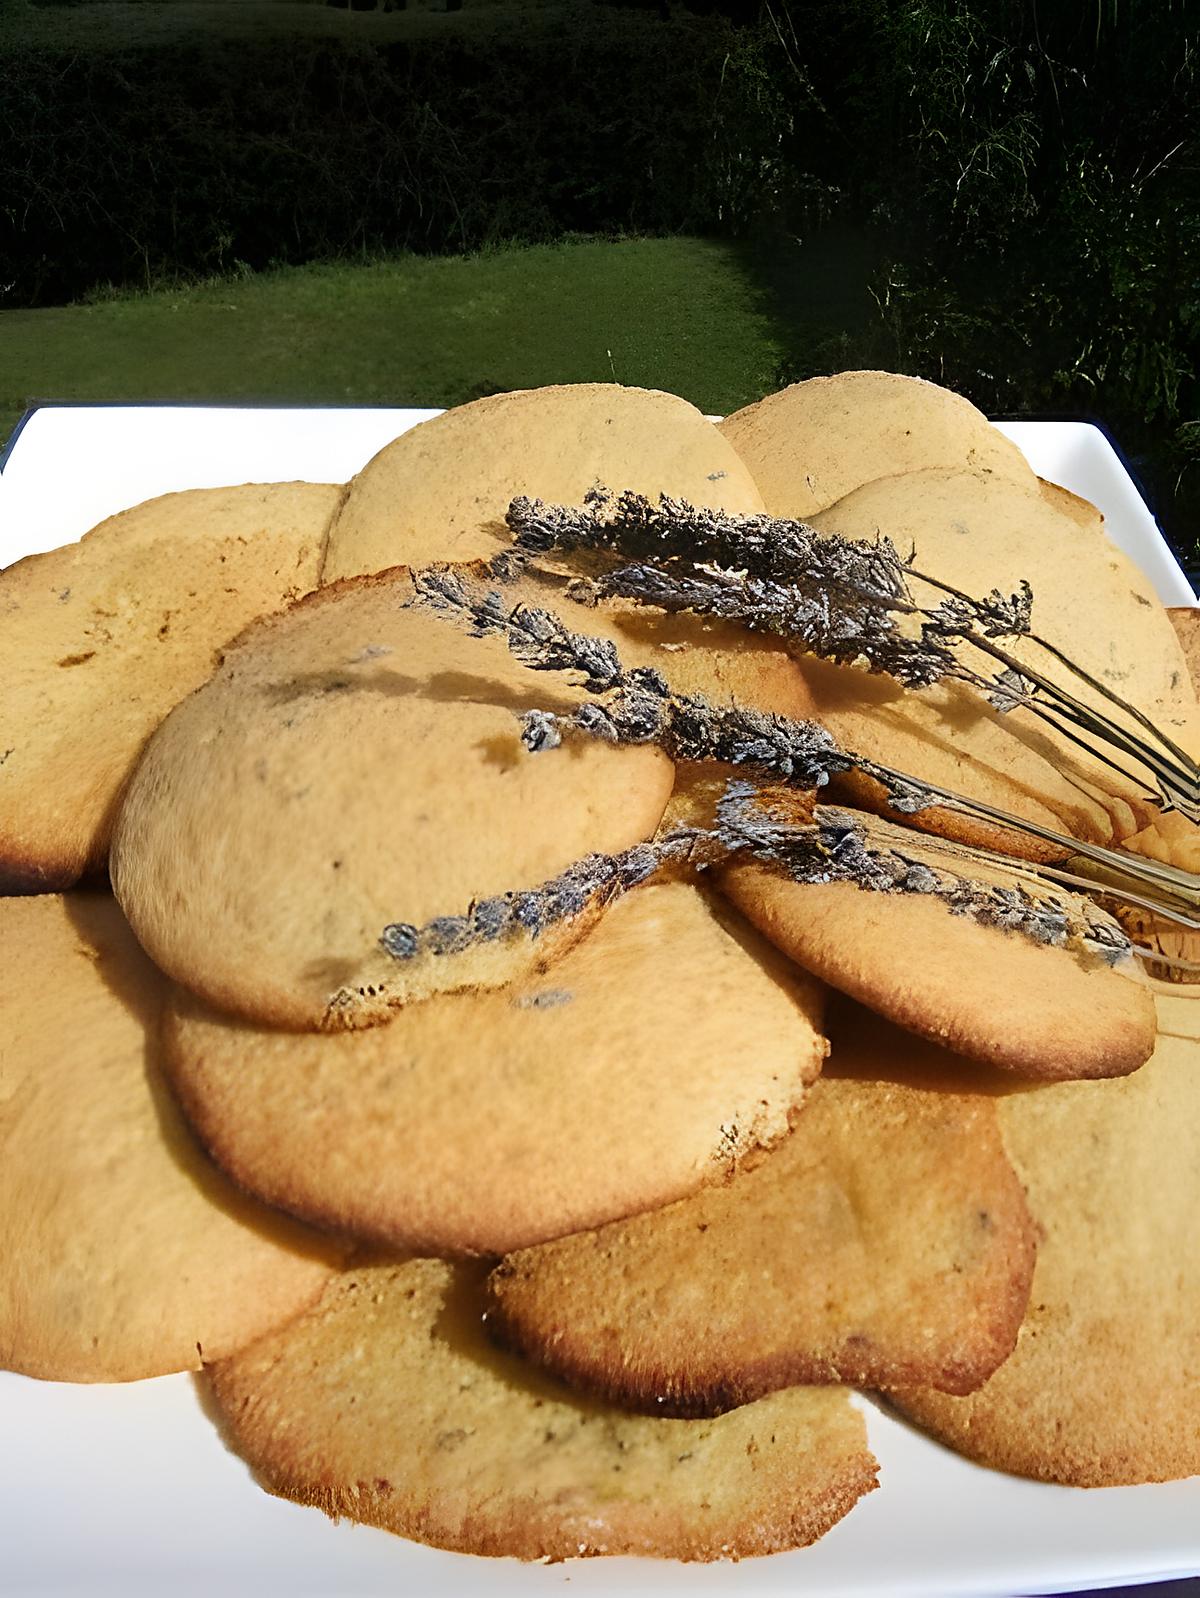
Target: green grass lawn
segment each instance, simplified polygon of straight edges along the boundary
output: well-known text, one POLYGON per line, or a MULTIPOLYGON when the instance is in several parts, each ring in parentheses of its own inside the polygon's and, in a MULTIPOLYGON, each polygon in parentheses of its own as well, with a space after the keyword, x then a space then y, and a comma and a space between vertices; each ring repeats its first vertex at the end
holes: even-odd
POLYGON ((23 409, 39 400, 123 400, 264 401, 445 406, 497 390, 561 382, 612 381, 675 391, 710 412, 726 412, 770 390, 783 352, 769 311, 734 247, 696 238, 583 241, 466 257, 403 258, 378 264, 311 266, 61 308, 0 311, 0 439, 6 437, 23 409))

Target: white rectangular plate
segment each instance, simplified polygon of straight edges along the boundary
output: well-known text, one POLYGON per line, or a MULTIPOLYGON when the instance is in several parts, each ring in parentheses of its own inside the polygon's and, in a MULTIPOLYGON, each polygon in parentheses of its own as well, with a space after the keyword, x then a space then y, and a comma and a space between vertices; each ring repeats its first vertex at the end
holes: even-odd
MULTIPOLYGON (((815 1548, 736 1565, 692 1566, 621 1559, 538 1567, 468 1558, 419 1547, 370 1528, 340 1524, 260 1492, 242 1463, 222 1446, 187 1375, 111 1388, 42 1383, 0 1372, 0 1592, 7 1594, 191 1594, 389 1595, 436 1592, 497 1598, 510 1594, 823 1594, 852 1598, 1059 1592, 1200 1573, 1200 1481, 1087 1491, 1038 1484, 974 1467, 863 1401, 882 1484, 815 1548)), ((171 407, 52 407, 33 413, 18 438, 0 478, 0 565, 75 538, 110 513, 171 489, 254 480, 344 481, 394 435, 433 413, 417 410, 290 410, 171 407)), ((1101 505, 1110 534, 1149 574, 1166 604, 1197 602, 1117 456, 1098 429, 1079 423, 1003 424, 1040 474, 1101 505)))

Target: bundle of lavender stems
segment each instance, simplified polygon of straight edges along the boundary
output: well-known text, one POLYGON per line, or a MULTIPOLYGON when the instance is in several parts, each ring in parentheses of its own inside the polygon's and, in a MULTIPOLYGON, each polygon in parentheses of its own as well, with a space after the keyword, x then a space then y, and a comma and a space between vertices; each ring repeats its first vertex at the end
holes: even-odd
POLYGON ((517 497, 506 516, 516 547, 493 561, 494 585, 442 567, 414 574, 418 601, 479 637, 498 636, 530 670, 569 673, 591 694, 569 717, 534 709, 521 716, 521 738, 531 754, 552 751, 567 737, 589 736, 615 744, 656 744, 675 762, 715 762, 741 769, 718 803, 710 826, 679 828, 617 856, 589 856, 552 882, 500 896, 418 928, 397 924, 386 928, 382 944, 396 959, 445 952, 519 928, 534 936, 595 898, 629 889, 670 863, 699 870, 741 854, 772 862, 799 882, 847 880, 876 891, 938 894, 957 913, 1017 931, 1042 943, 1076 945, 1112 963, 1132 952, 1181 969, 1191 963, 1136 946, 1093 901, 1111 901, 1189 929, 1200 929, 1200 876, 1129 851, 1085 842, 845 749, 819 724, 676 692, 657 669, 624 666, 611 639, 573 632, 551 610, 505 601, 504 584, 540 555, 566 556, 578 572, 569 595, 590 605, 617 596, 661 611, 715 617, 778 636, 794 651, 881 674, 913 689, 948 680, 967 684, 1001 714, 1027 711, 1141 788, 1153 785, 1153 803, 1200 822, 1200 767, 1159 728, 1032 629, 1033 593, 1026 581, 1011 595, 971 596, 916 569, 886 537, 862 544, 781 517, 749 516, 597 489, 577 508, 517 497), (873 778, 900 819, 936 805, 1057 845, 1067 865, 1029 862, 921 833, 908 849, 900 829, 860 812, 811 803, 781 820, 763 800, 773 784, 813 795, 849 771, 873 778), (1024 639, 1061 668, 1055 677, 1015 657, 1000 640, 1024 639), (971 863, 1003 868, 1012 886, 971 877, 971 863), (1089 702, 1063 685, 1063 676, 1093 690, 1089 702), (918 603, 914 583, 934 590, 937 603, 918 603), (971 650, 986 658, 986 670, 971 662, 971 650))

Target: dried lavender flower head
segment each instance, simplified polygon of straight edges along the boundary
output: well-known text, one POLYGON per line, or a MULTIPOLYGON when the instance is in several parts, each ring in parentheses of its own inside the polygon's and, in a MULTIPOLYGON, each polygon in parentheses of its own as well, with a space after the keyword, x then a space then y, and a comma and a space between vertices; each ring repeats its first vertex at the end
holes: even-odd
POLYGON ((421 927, 396 922, 385 927, 379 940, 384 951, 397 961, 408 962, 423 956, 452 955, 479 944, 523 935, 536 940, 552 928, 579 916, 590 906, 633 889, 669 867, 694 868, 707 859, 712 847, 706 835, 693 829, 678 829, 659 839, 633 846, 617 855, 589 854, 552 879, 531 889, 517 889, 476 902, 464 914, 438 916, 421 927))
POLYGON ((656 505, 643 495, 626 490, 616 495, 597 487, 580 506, 549 505, 522 495, 511 502, 506 520, 517 546, 532 553, 604 550, 628 560, 645 560, 660 564, 673 560, 747 572, 771 581, 829 589, 848 588, 871 600, 902 599, 909 597, 904 566, 890 539, 861 544, 818 531, 802 522, 763 515, 740 515, 660 495, 656 505))
POLYGON ((594 598, 616 595, 665 611, 708 614, 782 636, 798 648, 839 665, 860 665, 916 689, 950 678, 973 687, 999 713, 1024 709, 1136 785, 1148 780, 1129 771, 1131 761, 1144 767, 1161 803, 1200 823, 1200 766, 1142 713, 1032 630, 1033 589, 1023 580, 1012 594, 970 595, 901 559, 886 536, 863 542, 820 532, 800 521, 711 510, 661 496, 657 506, 638 494, 597 492, 583 507, 550 506, 522 497, 511 502, 507 521, 519 546, 530 552, 600 553, 611 564, 589 583, 594 598), (997 640, 1023 638, 1055 665, 1048 673, 1008 653, 997 640), (918 603, 912 581, 937 591, 937 603, 918 603), (1080 694, 1082 684, 1101 696, 1102 706, 1080 694), (979 654, 997 663, 1000 669, 979 668, 979 654), (913 618, 916 630, 899 625, 903 616, 913 618), (627 564, 611 567, 617 555, 627 564))
POLYGON ((475 589, 457 572, 438 569, 413 575, 417 598, 478 636, 503 636, 516 657, 533 670, 578 672, 589 691, 606 697, 583 705, 571 718, 533 709, 522 717, 522 739, 531 755, 558 749, 565 732, 581 733, 615 744, 655 744, 676 761, 723 761, 730 764, 756 766, 804 786, 819 786, 854 764, 822 726, 755 710, 713 705, 701 696, 674 694, 663 675, 651 667, 625 668, 611 640, 571 632, 552 612, 519 604, 508 606, 501 591, 475 589))
MULTIPOLYGON (((1096 859, 1121 871, 1123 897, 1179 919, 1200 903, 1200 880, 1175 870, 1164 888, 1162 870, 1139 858, 1076 841, 980 801, 941 788, 842 749, 823 727, 736 707, 715 707, 699 696, 674 695, 661 673, 644 667, 626 671, 611 641, 570 632, 551 612, 520 605, 506 606, 500 591, 470 588, 459 574, 442 570, 414 575, 418 597, 480 635, 505 635, 510 648, 532 669, 579 672, 588 687, 606 697, 583 705, 571 718, 533 709, 523 717, 522 737, 527 749, 535 755, 558 748, 565 733, 583 734, 617 744, 655 743, 678 762, 718 761, 748 768, 809 788, 820 788, 833 776, 855 768, 882 784, 894 812, 902 815, 941 805, 999 822, 1096 859)), ((1025 680, 1007 669, 990 685, 1004 710, 1019 702, 1025 680)))
POLYGON ((737 621, 751 630, 775 633, 802 649, 841 664, 861 663, 915 686, 926 686, 956 669, 957 660, 945 641, 948 624, 906 633, 897 623, 897 615, 913 610, 904 564, 887 537, 865 544, 819 532, 803 523, 764 515, 740 516, 661 496, 657 505, 629 490, 614 497, 600 489, 581 507, 550 505, 521 496, 510 504, 507 520, 519 548, 530 554, 604 555, 610 564, 588 584, 593 599, 615 595, 670 612, 688 611, 737 621), (613 569, 615 556, 628 563, 613 569))
POLYGON ((803 884, 845 882, 872 893, 932 896, 941 900, 953 914, 1052 947, 1081 949, 1111 965, 1130 956, 1132 944, 1114 919, 1084 895, 1067 891, 1014 861, 999 861, 981 851, 916 834, 886 821, 851 810, 813 804, 787 790, 732 782, 718 807, 716 833, 729 854, 747 854, 803 884))

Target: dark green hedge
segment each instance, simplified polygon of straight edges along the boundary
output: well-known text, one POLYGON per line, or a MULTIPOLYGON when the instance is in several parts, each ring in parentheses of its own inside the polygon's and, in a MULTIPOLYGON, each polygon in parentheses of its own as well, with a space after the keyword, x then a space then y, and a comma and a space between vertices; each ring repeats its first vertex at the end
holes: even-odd
POLYGON ((569 28, 553 25, 374 46, 283 37, 253 46, 210 40, 84 55, 8 46, 0 55, 0 286, 7 306, 58 302, 103 284, 143 284, 161 277, 386 250, 451 251, 580 231, 737 229, 756 208, 776 200, 789 121, 787 101, 764 68, 766 34, 722 20, 581 11, 569 28))

